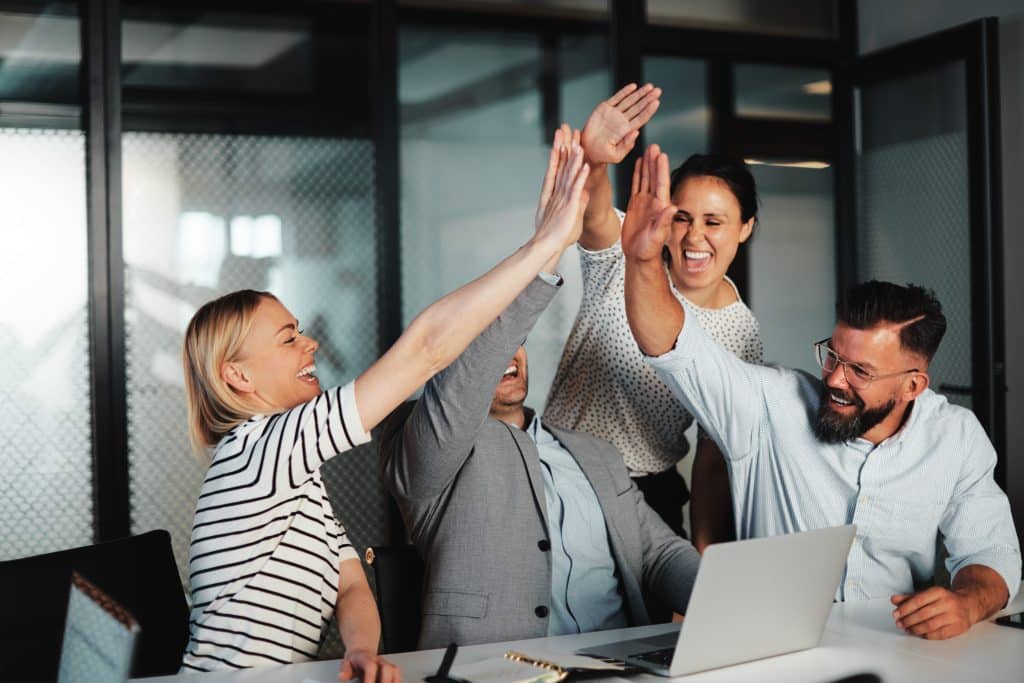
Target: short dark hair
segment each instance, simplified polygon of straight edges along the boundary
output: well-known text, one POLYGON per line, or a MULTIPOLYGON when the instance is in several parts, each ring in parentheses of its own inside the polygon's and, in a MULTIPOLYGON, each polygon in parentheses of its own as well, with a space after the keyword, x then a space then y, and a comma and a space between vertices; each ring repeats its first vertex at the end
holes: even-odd
POLYGON ((756 219, 759 204, 755 180, 747 165, 742 159, 720 154, 693 154, 672 172, 670 179, 670 191, 673 196, 684 180, 694 177, 714 177, 724 182, 735 196, 741 208, 741 222, 745 223, 752 218, 756 219))
POLYGON ((900 342, 903 349, 923 356, 930 362, 938 348, 946 330, 946 321, 941 305, 932 291, 909 283, 905 287, 889 282, 873 280, 852 287, 837 307, 837 317, 840 322, 856 329, 868 329, 883 323, 904 323, 914 320, 900 329, 900 342))

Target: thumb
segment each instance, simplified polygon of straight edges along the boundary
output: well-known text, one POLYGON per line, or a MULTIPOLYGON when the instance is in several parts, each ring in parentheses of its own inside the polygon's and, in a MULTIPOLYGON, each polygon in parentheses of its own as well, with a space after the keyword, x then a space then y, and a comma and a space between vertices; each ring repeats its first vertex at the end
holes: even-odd
POLYGON ((616 145, 617 150, 621 152, 628 152, 634 145, 639 135, 639 130, 635 130, 626 134, 616 145))

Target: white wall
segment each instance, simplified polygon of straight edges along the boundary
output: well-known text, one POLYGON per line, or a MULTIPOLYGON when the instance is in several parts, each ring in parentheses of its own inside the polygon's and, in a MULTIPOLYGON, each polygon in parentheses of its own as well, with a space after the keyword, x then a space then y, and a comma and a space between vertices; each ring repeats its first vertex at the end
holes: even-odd
POLYGON ((863 54, 983 17, 994 16, 999 18, 1002 156, 1004 279, 1007 373, 1007 466, 1009 494, 1014 510, 1018 533, 1024 535, 1024 418, 1024 320, 1015 313, 1024 300, 1024 271, 1018 265, 1016 260, 1024 256, 1024 239, 1020 227, 1024 222, 1024 208, 1018 199, 1024 179, 1024 118, 1021 113, 1024 108, 1024 4, 1019 0, 905 0, 895 3, 890 0, 858 0, 859 50, 863 54))

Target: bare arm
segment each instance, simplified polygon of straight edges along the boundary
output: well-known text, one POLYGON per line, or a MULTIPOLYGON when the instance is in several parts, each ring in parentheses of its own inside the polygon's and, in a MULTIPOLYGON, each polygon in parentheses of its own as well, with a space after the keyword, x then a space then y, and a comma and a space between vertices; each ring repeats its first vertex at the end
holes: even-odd
POLYGON ((893 595, 890 601, 897 606, 893 613, 896 624, 910 634, 929 639, 948 639, 966 632, 974 624, 990 617, 1003 607, 1009 599, 1009 593, 1004 579, 999 573, 987 566, 977 564, 964 567, 955 575, 951 590, 937 586, 909 595, 893 595))
POLYGON ((600 250, 613 245, 620 235, 620 221, 614 210, 612 188, 608 171, 609 164, 619 164, 632 149, 639 135, 639 129, 648 122, 658 109, 661 90, 649 83, 639 88, 633 82, 596 106, 583 128, 581 140, 587 162, 592 168, 587 183, 590 199, 584 215, 580 245, 589 250, 600 250))
POLYGON ((347 560, 340 563, 339 590, 335 609, 340 637, 345 646, 345 656, 342 661, 339 679, 346 680, 359 677, 363 683, 401 683, 401 673, 398 668, 377 654, 381 633, 381 626, 376 606, 360 562, 356 560, 347 560))
POLYGON ((638 160, 634 171, 631 196, 622 228, 622 246, 626 258, 625 273, 625 300, 627 316, 631 330, 642 352, 650 356, 658 356, 672 349, 685 320, 683 308, 671 292, 661 259, 662 248, 670 233, 672 220, 677 208, 670 203, 668 157, 655 145, 651 145, 643 157, 638 160))
POLYGON ((356 379, 355 391, 358 410, 365 429, 370 430, 425 381, 452 362, 481 331, 505 309, 542 269, 553 267, 563 250, 578 239, 587 198, 584 186, 589 172, 577 139, 564 140, 561 129, 556 134, 538 206, 536 234, 526 244, 486 274, 434 303, 421 313, 392 347, 365 372, 356 379))
POLYGON ((724 457, 714 442, 706 438, 699 438, 692 468, 691 483, 690 516, 693 544, 701 554, 709 544, 735 540, 735 532, 729 476, 724 457))

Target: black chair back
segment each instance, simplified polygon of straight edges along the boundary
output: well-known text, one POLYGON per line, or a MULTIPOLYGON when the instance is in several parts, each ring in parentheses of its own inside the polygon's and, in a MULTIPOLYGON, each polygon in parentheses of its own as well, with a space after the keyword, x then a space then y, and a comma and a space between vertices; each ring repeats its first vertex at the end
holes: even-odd
POLYGON ((189 637, 188 624, 189 612, 167 530, 159 530, 120 540, 0 563, 0 647, 6 652, 0 659, 0 680, 56 681, 70 588, 72 570, 77 571, 108 594, 136 617, 141 630, 132 671, 132 677, 173 674, 179 670, 183 653, 189 637))
POLYGON ((416 649, 419 638, 421 615, 422 588, 424 569, 422 561, 415 547, 411 545, 387 545, 366 549, 366 559, 374 571, 377 602, 382 624, 382 653, 388 653, 412 651, 416 649))

